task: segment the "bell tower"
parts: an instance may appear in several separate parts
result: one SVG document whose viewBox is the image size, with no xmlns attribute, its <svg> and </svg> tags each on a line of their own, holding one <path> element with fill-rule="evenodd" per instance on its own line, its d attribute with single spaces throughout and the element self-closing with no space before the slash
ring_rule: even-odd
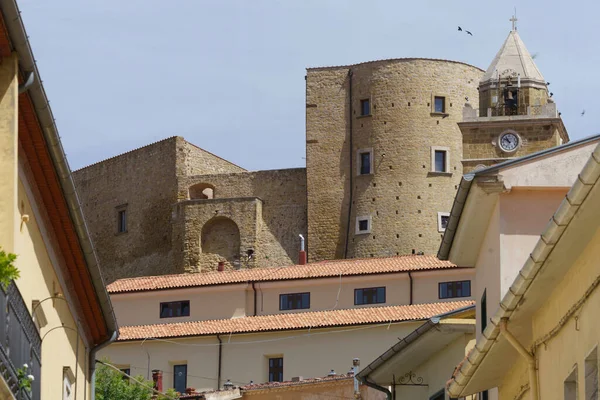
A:
<svg viewBox="0 0 600 400">
<path fill-rule="evenodd" d="M 567 132 L 559 115 L 551 94 L 548 90 L 548 85 L 517 32 L 516 20 L 514 16 L 510 19 L 513 28 L 479 83 L 479 109 L 475 108 L 467 101 L 463 109 L 463 121 L 459 123 L 463 138 L 463 169 L 465 173 L 501 162 L 562 144 L 569 140 Z"/>
</svg>

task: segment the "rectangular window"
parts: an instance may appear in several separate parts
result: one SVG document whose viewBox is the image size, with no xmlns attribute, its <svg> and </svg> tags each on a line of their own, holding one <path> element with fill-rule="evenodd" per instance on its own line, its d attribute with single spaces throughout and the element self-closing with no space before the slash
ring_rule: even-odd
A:
<svg viewBox="0 0 600 400">
<path fill-rule="evenodd" d="M 179 365 L 174 365 L 173 370 L 173 386 L 176 391 L 180 393 L 185 393 L 185 389 L 187 388 L 187 364 L 183 364 Z"/>
<path fill-rule="evenodd" d="M 160 303 L 160 318 L 185 317 L 190 315 L 190 300 L 186 301 L 182 301 L 164 302 Z"/>
<path fill-rule="evenodd" d="M 356 217 L 356 221 L 355 234 L 365 234 L 370 233 L 371 229 L 371 217 L 367 216 Z"/>
<path fill-rule="evenodd" d="M 127 232 L 127 210 L 125 209 L 119 209 L 117 213 L 118 224 L 117 229 L 118 227 L 118 233 L 122 233 Z"/>
<path fill-rule="evenodd" d="M 269 358 L 269 382 L 283 382 L 283 360 L 282 356 L 277 358 Z"/>
<path fill-rule="evenodd" d="M 375 304 L 380 304 L 386 302 L 386 287 L 375 287 L 373 288 L 369 288 L 355 289 L 354 294 L 354 305 Z"/>
<path fill-rule="evenodd" d="M 125 374 L 130 375 L 131 375 L 130 370 L 130 368 L 122 368 L 119 370 Z M 129 381 L 129 379 L 126 375 L 122 375 L 122 379 L 128 381 Z"/>
<path fill-rule="evenodd" d="M 364 175 L 371 174 L 371 153 L 369 152 L 363 152 L 359 154 L 360 164 L 360 175 Z"/>
<path fill-rule="evenodd" d="M 434 172 L 447 172 L 446 164 L 446 160 L 447 152 L 444 150 L 435 150 L 434 155 L 435 159 L 434 160 Z"/>
<path fill-rule="evenodd" d="M 370 99 L 362 99 L 361 101 L 360 99 L 361 115 L 362 116 L 370 115 Z"/>
<path fill-rule="evenodd" d="M 486 294 L 486 290 L 485 288 L 481 299 L 480 305 L 481 311 L 480 309 L 481 319 L 481 331 L 482 333 L 485 329 L 487 325 L 487 307 Z"/>
<path fill-rule="evenodd" d="M 450 217 L 450 213 L 444 212 L 438 212 L 438 231 L 440 232 L 444 232 L 447 228 Z"/>
<path fill-rule="evenodd" d="M 441 282 L 439 284 L 439 299 L 455 298 L 464 297 L 471 297 L 471 283 L 470 279 L 465 281 Z"/>
<path fill-rule="evenodd" d="M 577 393 L 577 366 L 575 366 L 573 370 L 568 377 L 564 380 L 564 400 L 575 400 L 578 398 Z"/>
<path fill-rule="evenodd" d="M 437 113 L 445 113 L 445 97 L 437 96 L 435 97 L 434 98 L 434 112 Z"/>
<path fill-rule="evenodd" d="M 585 400 L 598 400 L 598 367 L 597 348 L 594 348 L 590 354 L 586 357 L 585 362 Z"/>
<path fill-rule="evenodd" d="M 280 294 L 280 310 L 308 309 L 310 308 L 310 293 Z"/>
</svg>

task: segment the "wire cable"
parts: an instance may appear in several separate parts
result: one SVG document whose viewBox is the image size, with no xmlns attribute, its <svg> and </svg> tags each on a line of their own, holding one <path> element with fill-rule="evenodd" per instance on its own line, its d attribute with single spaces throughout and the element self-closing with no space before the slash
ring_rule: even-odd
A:
<svg viewBox="0 0 600 400">
<path fill-rule="evenodd" d="M 111 368 L 115 370 L 132 381 L 136 383 L 141 386 L 151 390 L 155 393 L 157 394 L 173 400 L 177 400 L 177 398 L 173 397 L 172 397 L 153 388 L 136 379 L 123 371 L 117 367 L 109 363 L 98 360 L 94 360 L 96 362 Z"/>
</svg>

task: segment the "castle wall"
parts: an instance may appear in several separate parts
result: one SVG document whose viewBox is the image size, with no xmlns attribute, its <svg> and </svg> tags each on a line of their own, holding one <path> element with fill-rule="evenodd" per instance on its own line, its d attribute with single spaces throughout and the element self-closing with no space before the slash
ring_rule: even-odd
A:
<svg viewBox="0 0 600 400">
<path fill-rule="evenodd" d="M 200 183 L 214 187 L 214 198 L 202 200 L 181 200 L 174 208 L 173 214 L 174 222 L 173 227 L 176 245 L 175 254 L 182 254 L 177 264 L 187 272 L 215 270 L 219 261 L 226 261 L 226 268 L 235 267 L 235 260 L 222 254 L 206 253 L 201 248 L 203 229 L 210 220 L 218 216 L 225 217 L 233 221 L 240 230 L 240 240 L 239 263 L 240 267 L 260 267 L 288 265 L 297 263 L 299 246 L 299 234 L 306 235 L 306 169 L 286 169 L 238 173 L 188 176 L 179 180 L 178 191 L 178 199 L 187 199 L 189 195 L 189 188 Z M 248 258 L 248 250 L 251 250 L 252 257 Z"/>
<path fill-rule="evenodd" d="M 480 69 L 461 63 L 438 60 L 414 59 L 401 59 L 371 62 L 352 66 L 308 69 L 306 83 L 306 113 L 308 220 L 308 248 L 310 261 L 345 257 L 347 224 L 349 228 L 347 257 L 384 256 L 422 251 L 430 255 L 437 251 L 442 233 L 438 231 L 438 212 L 449 212 L 462 172 L 462 136 L 457 124 L 462 118 L 462 108 L 466 97 L 478 101 L 478 83 L 483 73 Z M 432 146 L 445 147 L 448 151 L 448 173 L 432 173 Z M 357 153 L 359 149 L 372 149 L 373 174 L 357 176 Z M 370 216 L 372 224 L 370 233 L 357 235 L 355 231 L 356 216 Z M 433 112 L 434 96 L 445 96 L 445 115 Z M 361 99 L 370 99 L 371 115 L 360 116 Z M 350 118 L 350 79 L 352 83 L 352 114 Z M 350 162 L 352 166 L 352 199 L 350 195 Z M 350 139 L 350 121 L 353 125 Z M 348 219 L 350 201 L 352 208 Z"/>
<path fill-rule="evenodd" d="M 182 137 L 172 137 L 97 163 L 74 172 L 73 176 L 88 226 L 107 284 L 119 278 L 147 275 L 157 275 L 183 272 L 182 266 L 172 260 L 172 252 L 175 244 L 172 239 L 171 213 L 173 204 L 177 202 L 178 187 L 177 182 L 191 172 L 203 174 L 238 172 L 244 169 L 186 142 Z M 127 231 L 119 234 L 117 218 L 119 210 L 127 210 Z"/>
</svg>

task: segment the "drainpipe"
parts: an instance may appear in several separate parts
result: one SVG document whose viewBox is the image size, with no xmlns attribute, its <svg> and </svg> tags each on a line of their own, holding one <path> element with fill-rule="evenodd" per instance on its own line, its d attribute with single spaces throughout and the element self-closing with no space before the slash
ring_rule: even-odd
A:
<svg viewBox="0 0 600 400">
<path fill-rule="evenodd" d="M 502 318 L 499 325 L 501 333 L 506 339 L 519 353 L 526 361 L 528 365 L 529 384 L 531 396 L 531 400 L 538 400 L 538 383 L 536 369 L 536 364 L 535 357 L 528 351 L 519 343 L 518 339 L 513 336 L 511 332 L 508 331 L 507 322 L 507 318 Z"/>
<path fill-rule="evenodd" d="M 410 271 L 408 271 L 409 283 L 409 305 L 413 305 L 413 279 Z"/>
<path fill-rule="evenodd" d="M 392 400 L 392 393 L 386 388 L 378 385 L 372 382 L 368 381 L 367 377 L 363 378 L 359 376 L 358 378 L 361 382 L 367 386 L 379 391 L 380 391 L 386 394 L 386 399 L 388 400 Z"/>
<path fill-rule="evenodd" d="M 353 195 L 353 173 L 354 175 L 353 166 L 353 161 L 354 157 L 353 150 L 353 117 L 352 110 L 353 106 L 352 87 L 352 79 L 353 73 L 351 68 L 348 72 L 349 84 L 349 151 L 350 155 L 349 164 L 350 165 L 349 178 L 350 183 L 349 190 L 349 198 L 348 209 L 347 224 L 345 245 L 344 252 L 344 258 L 347 258 L 348 252 L 350 230 L 351 222 L 351 218 Z"/>
<path fill-rule="evenodd" d="M 18 88 L 18 94 L 21 94 L 27 91 L 35 81 L 35 72 L 31 71 L 27 77 L 24 83 L 19 85 Z"/>
<path fill-rule="evenodd" d="M 218 376 L 217 381 L 218 387 L 217 385 L 217 390 L 220 390 L 221 386 L 221 382 L 222 362 L 222 341 L 220 337 L 220 335 L 216 335 L 217 338 L 219 342 L 218 351 Z"/>
<path fill-rule="evenodd" d="M 255 286 L 255 282 L 252 282 L 251 285 L 252 285 L 253 295 L 253 316 L 256 316 L 257 314 L 257 292 Z"/>
<path fill-rule="evenodd" d="M 117 331 L 113 331 L 111 337 L 106 341 L 96 346 L 91 349 L 89 357 L 90 359 L 89 363 L 90 381 L 90 390 L 91 400 L 95 400 L 95 382 L 96 360 L 96 356 L 97 352 L 114 342 L 118 336 Z"/>
</svg>

